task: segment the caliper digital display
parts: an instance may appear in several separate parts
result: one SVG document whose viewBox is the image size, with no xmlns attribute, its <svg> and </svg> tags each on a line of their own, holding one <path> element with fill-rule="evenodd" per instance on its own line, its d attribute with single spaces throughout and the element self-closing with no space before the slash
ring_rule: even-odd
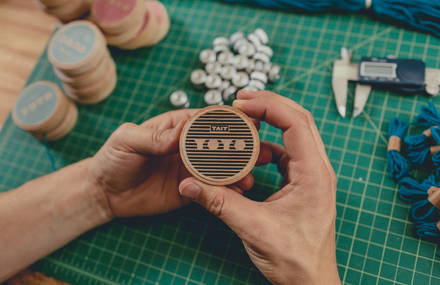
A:
<svg viewBox="0 0 440 285">
<path fill-rule="evenodd" d="M 417 92 L 424 90 L 425 82 L 425 63 L 419 60 L 386 58 L 370 57 L 363 57 L 359 65 L 359 83 L 364 84 L 381 87 L 395 89 L 399 89 L 400 91 L 410 93 Z"/>
<path fill-rule="evenodd" d="M 389 63 L 369 62 L 362 62 L 360 72 L 362 76 L 378 78 L 379 77 L 392 78 L 392 79 L 396 78 L 396 70 L 397 64 L 395 63 Z"/>
</svg>

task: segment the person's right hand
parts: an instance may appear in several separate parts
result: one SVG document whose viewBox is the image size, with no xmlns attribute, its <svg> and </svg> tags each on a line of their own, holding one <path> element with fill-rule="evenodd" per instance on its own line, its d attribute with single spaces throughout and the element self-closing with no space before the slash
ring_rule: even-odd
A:
<svg viewBox="0 0 440 285">
<path fill-rule="evenodd" d="M 336 180 L 334 172 L 327 157 L 324 146 L 311 114 L 289 99 L 270 92 L 252 92 L 240 91 L 234 106 L 253 118 L 265 121 L 282 130 L 284 146 L 263 142 L 260 156 L 272 156 L 272 161 L 278 165 L 278 169 L 284 178 L 282 188 L 263 202 L 255 202 L 226 187 L 207 185 L 193 178 L 188 178 L 181 182 L 179 189 L 182 196 L 192 199 L 223 220 L 241 239 L 251 259 L 260 271 L 272 282 L 278 284 L 340 284 L 337 268 L 335 246 L 335 224 L 336 208 L 335 204 Z"/>
</svg>

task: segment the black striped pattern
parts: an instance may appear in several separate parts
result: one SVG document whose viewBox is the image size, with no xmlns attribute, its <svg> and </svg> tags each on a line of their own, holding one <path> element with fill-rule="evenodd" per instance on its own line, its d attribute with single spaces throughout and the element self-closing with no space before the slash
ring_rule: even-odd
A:
<svg viewBox="0 0 440 285">
<path fill-rule="evenodd" d="M 203 114 L 194 121 L 187 132 L 185 144 L 185 150 L 189 161 L 195 170 L 205 178 L 218 180 L 230 178 L 239 173 L 249 162 L 252 156 L 254 145 L 254 140 L 250 129 L 245 121 L 237 115 L 229 111 L 224 110 L 215 109 Z M 212 126 L 226 126 L 227 131 L 212 131 Z M 218 146 L 216 150 L 208 149 L 208 139 L 213 140 L 213 143 Z M 203 149 L 197 149 L 196 139 L 202 139 L 199 143 L 200 145 L 204 138 Z M 244 142 L 239 151 L 235 147 L 237 142 Z M 229 143 L 229 147 L 222 142 Z M 229 141 L 222 141 L 222 139 L 227 140 Z"/>
</svg>

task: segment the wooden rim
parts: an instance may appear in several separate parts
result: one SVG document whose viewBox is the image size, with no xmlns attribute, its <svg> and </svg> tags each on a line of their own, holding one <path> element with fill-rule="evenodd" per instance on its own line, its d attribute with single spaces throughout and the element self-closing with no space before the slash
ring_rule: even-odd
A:
<svg viewBox="0 0 440 285">
<path fill-rule="evenodd" d="M 159 7 L 162 19 L 159 19 L 159 17 L 154 11 L 151 13 L 155 16 L 153 17 L 158 24 L 158 28 L 157 35 L 152 44 L 156 44 L 162 40 L 167 35 L 170 28 L 171 23 L 170 22 L 170 18 L 167 11 L 165 7 L 162 3 L 158 1 L 153 0 L 148 2 L 152 3 L 150 4 L 156 5 Z"/>
<path fill-rule="evenodd" d="M 51 14 L 57 17 L 61 20 L 63 21 L 67 21 L 72 20 L 81 16 L 85 14 L 89 9 L 89 4 L 85 1 L 74 1 L 70 0 L 72 1 L 68 1 L 61 5 L 48 7 L 45 9 L 47 13 Z"/>
<path fill-rule="evenodd" d="M 158 24 L 155 17 L 152 12 L 148 7 L 148 4 L 150 1 L 145 2 L 146 7 L 145 12 L 143 18 L 143 23 L 141 28 L 137 35 L 133 39 L 117 46 L 120 48 L 123 49 L 136 49 L 141 47 L 153 45 L 156 38 L 156 34 L 158 29 Z"/>
<path fill-rule="evenodd" d="M 130 26 L 127 29 L 120 33 L 116 34 L 105 33 L 105 37 L 108 44 L 110 45 L 117 46 L 131 40 L 137 36 L 142 28 L 144 20 L 143 13 L 142 16 L 139 18 Z"/>
<path fill-rule="evenodd" d="M 72 86 L 68 84 L 64 84 L 64 89 L 71 94 L 80 97 L 91 97 L 98 96 L 102 90 L 105 90 L 107 85 L 111 85 L 114 80 L 116 80 L 116 67 L 114 62 L 109 62 L 109 67 L 104 74 L 104 76 L 100 78 L 101 79 L 89 85 L 83 87 L 77 88 Z"/>
<path fill-rule="evenodd" d="M 57 68 L 62 71 L 66 74 L 70 76 L 74 76 L 82 74 L 92 69 L 99 63 L 102 58 L 106 53 L 106 42 L 103 34 L 92 22 L 84 20 L 80 20 L 78 21 L 74 21 L 61 27 L 53 36 L 48 46 L 48 58 L 51 63 Z M 96 39 L 94 44 L 92 52 L 84 59 L 77 63 L 72 64 L 59 62 L 53 55 L 52 49 L 52 45 L 59 34 L 65 29 L 78 24 L 84 24 L 90 26 L 95 33 Z"/>
<path fill-rule="evenodd" d="M 21 93 L 28 89 L 38 85 L 44 84 L 50 86 L 54 90 L 57 97 L 57 103 L 51 115 L 47 119 L 40 123 L 32 125 L 26 125 L 21 123 L 16 114 L 16 105 L 12 110 L 12 117 L 16 125 L 23 129 L 23 130 L 43 133 L 53 128 L 61 122 L 64 118 L 68 105 L 69 100 L 65 96 L 61 89 L 55 84 L 49 81 L 39 81 L 32 83 L 24 88 Z M 20 100 L 20 96 L 19 96 L 15 104 Z"/>
<path fill-rule="evenodd" d="M 103 21 L 96 16 L 96 9 L 97 1 L 94 2 L 91 8 L 91 20 L 97 23 L 100 28 L 106 33 L 111 34 L 116 34 L 123 33 L 133 25 L 139 18 L 143 18 L 144 12 L 144 0 L 137 0 L 135 5 L 132 10 L 130 14 L 118 21 L 108 22 Z"/>
<path fill-rule="evenodd" d="M 213 185 L 230 185 L 244 178 L 254 167 L 258 157 L 260 149 L 260 144 L 258 132 L 252 121 L 246 114 L 235 108 L 228 106 L 221 106 L 217 105 L 207 107 L 199 111 L 190 119 L 186 123 L 182 131 L 180 138 L 179 146 L 181 158 L 187 170 L 195 177 L 203 182 Z M 202 148 L 200 150 L 195 138 L 187 138 L 190 131 L 197 133 L 198 138 L 204 140 Z M 222 148 L 213 150 L 206 147 L 213 141 L 218 146 L 223 144 Z M 218 126 L 224 127 L 228 131 L 211 131 Z M 209 122 L 208 118 L 199 118 L 205 115 L 212 117 L 212 121 L 216 121 L 215 123 Z M 237 145 L 238 141 L 242 141 L 242 150 L 237 150 Z M 204 139 L 203 128 L 209 128 Z M 233 117 L 231 119 L 236 125 L 225 119 L 229 117 Z M 199 130 L 190 129 L 196 121 L 197 125 L 194 128 Z M 196 151 L 193 146 L 189 147 L 188 145 L 193 145 L 197 143 Z M 230 146 L 233 141 L 235 145 L 233 150 Z M 207 120 L 206 124 L 196 120 Z M 192 150 L 189 155 L 187 149 L 188 147 Z M 201 172 L 208 172 L 212 174 L 204 174 Z M 228 174 L 220 174 L 218 173 L 228 172 Z M 224 120 L 217 119 L 223 116 Z M 212 112 L 219 109 L 218 113 Z M 194 139 L 194 143 L 189 141 Z M 192 165 L 197 163 L 199 166 Z M 226 139 L 229 141 L 221 141 Z"/>
<path fill-rule="evenodd" d="M 59 6 L 64 5 L 70 1 L 71 0 L 39 0 L 35 1 L 37 2 L 42 5 L 43 5 L 48 8 L 51 8 Z"/>
<path fill-rule="evenodd" d="M 83 74 L 76 76 L 70 76 L 53 66 L 54 74 L 65 84 L 67 84 L 73 88 L 79 88 L 88 86 L 100 80 L 111 67 L 110 65 L 113 61 L 109 52 L 106 50 L 106 54 L 101 60 L 96 67 L 89 71 Z"/>
<path fill-rule="evenodd" d="M 80 104 L 86 105 L 95 104 L 100 102 L 104 100 L 111 95 L 114 90 L 116 86 L 117 80 L 117 76 L 115 71 L 115 75 L 111 77 L 112 81 L 108 84 L 98 93 L 94 96 L 89 96 L 87 97 L 83 96 L 79 96 L 69 93 L 66 89 L 66 95 L 70 97 L 72 99 Z"/>
<path fill-rule="evenodd" d="M 46 137 L 48 141 L 53 141 L 58 140 L 69 134 L 76 124 L 78 116 L 78 110 L 76 106 L 73 102 L 70 102 L 68 113 L 65 118 L 57 128 L 48 133 Z"/>
</svg>

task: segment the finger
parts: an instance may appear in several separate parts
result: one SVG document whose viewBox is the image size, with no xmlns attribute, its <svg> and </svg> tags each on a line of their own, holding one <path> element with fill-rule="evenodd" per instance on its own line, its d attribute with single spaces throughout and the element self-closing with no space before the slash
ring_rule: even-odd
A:
<svg viewBox="0 0 440 285">
<path fill-rule="evenodd" d="M 223 186 L 216 186 L 208 185 L 191 177 L 182 181 L 179 186 L 179 191 L 181 195 L 198 203 L 210 212 L 218 217 L 222 220 L 234 231 L 240 236 L 247 228 L 250 232 L 249 225 L 255 224 L 254 220 L 258 219 L 259 211 L 256 202 L 250 200 L 233 190 Z"/>
<path fill-rule="evenodd" d="M 260 120 L 255 119 L 251 118 L 251 119 L 255 126 L 258 132 L 260 130 L 261 124 Z"/>
<path fill-rule="evenodd" d="M 237 186 L 233 185 L 229 186 L 230 189 L 240 194 L 241 195 L 245 194 L 244 193 L 244 190 Z"/>
<path fill-rule="evenodd" d="M 177 124 L 174 128 L 164 129 L 143 128 L 143 127 L 130 123 L 126 123 L 120 126 L 111 136 L 109 141 L 115 149 L 121 149 L 144 154 L 160 155 L 169 154 L 177 151 L 180 134 L 184 124 L 183 122 Z"/>
<path fill-rule="evenodd" d="M 268 96 L 260 96 L 247 100 L 235 100 L 233 105 L 243 111 L 251 117 L 263 120 L 283 131 L 283 140 L 286 152 L 291 159 L 302 163 L 300 164 L 304 171 L 313 171 L 317 163 L 323 163 L 324 159 L 320 150 L 322 145 L 317 143 L 312 131 L 313 119 L 307 111 L 292 107 L 275 96 L 270 95 Z"/>
<path fill-rule="evenodd" d="M 239 99 L 243 100 L 250 99 L 266 94 L 267 91 L 250 91 L 243 89 L 242 89 L 238 91 L 237 94 L 236 98 Z"/>
<path fill-rule="evenodd" d="M 272 98 L 280 101 L 289 106 L 302 113 L 306 112 L 307 115 L 311 115 L 302 107 L 296 103 L 292 100 L 283 96 L 281 96 L 273 92 L 267 91 L 257 91 L 239 90 L 241 91 L 237 94 L 237 98 L 240 99 L 247 100 L 255 98 Z M 323 158 L 326 165 L 330 172 L 333 171 L 332 167 L 327 157 L 324 144 L 322 141 L 320 134 L 314 121 L 310 126 L 315 143 L 319 146 L 318 150 Z"/>
<path fill-rule="evenodd" d="M 270 146 L 266 144 L 268 143 L 266 142 L 261 142 L 260 145 L 260 149 L 259 156 L 256 162 L 257 167 L 258 166 L 265 165 L 269 163 L 273 160 L 273 151 L 272 151 Z"/>
<path fill-rule="evenodd" d="M 176 110 L 164 113 L 160 115 L 154 117 L 148 120 L 141 124 L 142 127 L 153 127 L 157 128 L 162 129 L 172 128 L 182 121 L 186 121 L 190 118 L 197 112 L 200 110 L 198 109 L 184 109 L 180 110 Z"/>
<path fill-rule="evenodd" d="M 287 176 L 287 165 L 289 161 L 289 159 L 288 155 L 287 155 L 284 147 L 278 144 L 277 144 L 270 142 L 264 141 L 266 142 L 263 142 L 270 151 L 272 154 L 272 158 L 271 162 L 277 165 L 278 170 L 282 176 Z M 287 179 L 286 177 L 283 178 Z"/>
<path fill-rule="evenodd" d="M 236 186 L 243 190 L 243 191 L 247 191 L 251 189 L 253 187 L 254 183 L 254 179 L 253 175 L 249 173 L 249 174 L 244 177 L 244 178 L 239 181 L 235 183 L 234 182 L 234 186 Z"/>
</svg>

